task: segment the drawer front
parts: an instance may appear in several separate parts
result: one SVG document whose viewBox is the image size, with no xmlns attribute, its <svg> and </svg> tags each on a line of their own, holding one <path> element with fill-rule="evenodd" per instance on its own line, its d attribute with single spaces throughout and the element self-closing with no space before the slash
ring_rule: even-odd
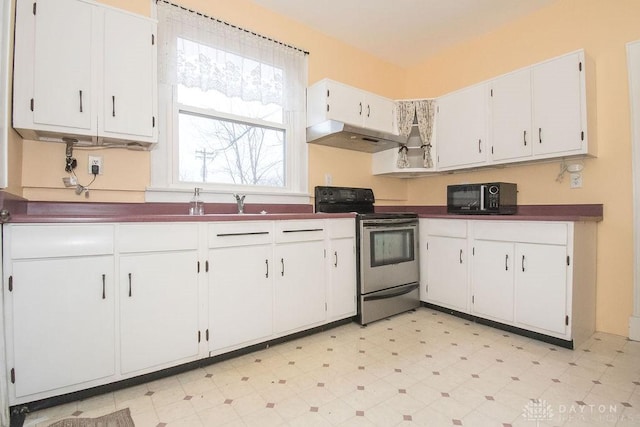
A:
<svg viewBox="0 0 640 427">
<path fill-rule="evenodd" d="M 9 252 L 8 256 L 12 259 L 85 256 L 114 254 L 114 225 L 110 224 L 95 225 L 91 224 L 68 225 L 52 224 L 30 224 L 28 225 L 10 225 L 5 227 L 8 232 L 9 244 L 8 248 Z"/>
<path fill-rule="evenodd" d="M 465 238 L 467 237 L 467 220 L 445 219 L 426 219 L 426 231 L 428 235 Z"/>
<path fill-rule="evenodd" d="M 330 219 L 326 221 L 326 227 L 328 231 L 329 238 L 344 238 L 355 237 L 355 219 Z"/>
<path fill-rule="evenodd" d="M 243 246 L 265 244 L 271 244 L 274 240 L 273 221 L 239 221 L 237 222 L 224 222 L 208 224 L 208 248 Z"/>
<path fill-rule="evenodd" d="M 147 252 L 181 250 L 198 249 L 198 224 L 192 223 L 158 223 L 138 224 L 121 224 L 119 228 L 119 252 L 124 253 Z"/>
<path fill-rule="evenodd" d="M 520 242 L 547 244 L 566 245 L 568 238 L 568 228 L 571 224 L 564 222 L 520 222 L 498 221 L 475 221 L 472 223 L 473 231 L 473 237 L 477 239 L 488 240 Z"/>
<path fill-rule="evenodd" d="M 325 224 L 323 220 L 291 220 L 289 221 L 277 221 L 275 227 L 275 239 L 276 243 L 289 242 L 324 240 L 325 235 Z"/>
</svg>

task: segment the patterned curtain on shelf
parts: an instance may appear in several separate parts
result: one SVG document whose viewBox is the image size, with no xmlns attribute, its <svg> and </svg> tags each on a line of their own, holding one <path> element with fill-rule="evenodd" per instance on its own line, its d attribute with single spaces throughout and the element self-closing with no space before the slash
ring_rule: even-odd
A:
<svg viewBox="0 0 640 427">
<path fill-rule="evenodd" d="M 416 114 L 417 118 L 420 137 L 423 143 L 421 147 L 423 150 L 423 166 L 430 169 L 433 165 L 431 150 L 432 147 L 431 142 L 432 138 L 435 112 L 435 100 L 421 100 L 419 101 L 415 101 Z"/>
<path fill-rule="evenodd" d="M 404 137 L 408 137 L 411 132 L 412 125 L 414 120 L 416 109 L 415 103 L 412 101 L 399 101 L 397 104 L 397 121 L 399 134 Z M 398 168 L 408 168 L 410 165 L 407 154 L 408 148 L 404 145 L 399 148 L 398 154 L 397 165 Z"/>
</svg>

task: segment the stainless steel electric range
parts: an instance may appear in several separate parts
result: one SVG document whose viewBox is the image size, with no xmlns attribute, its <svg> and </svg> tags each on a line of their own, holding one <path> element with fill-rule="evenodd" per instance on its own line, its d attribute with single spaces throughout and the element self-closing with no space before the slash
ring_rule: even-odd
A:
<svg viewBox="0 0 640 427">
<path fill-rule="evenodd" d="M 419 307 L 419 265 L 418 242 L 418 216 L 414 213 L 376 213 L 374 208 L 375 198 L 372 189 L 362 188 L 319 186 L 315 188 L 315 212 L 336 213 L 353 212 L 357 213 L 356 220 L 358 319 L 362 325 Z"/>
</svg>

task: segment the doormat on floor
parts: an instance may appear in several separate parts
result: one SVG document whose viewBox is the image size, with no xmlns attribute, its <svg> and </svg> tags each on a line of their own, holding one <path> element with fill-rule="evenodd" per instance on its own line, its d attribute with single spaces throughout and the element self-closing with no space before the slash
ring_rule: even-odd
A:
<svg viewBox="0 0 640 427">
<path fill-rule="evenodd" d="M 50 425 L 49 427 L 136 427 L 131 417 L 129 408 L 127 408 L 96 418 L 69 418 L 58 421 Z"/>
</svg>

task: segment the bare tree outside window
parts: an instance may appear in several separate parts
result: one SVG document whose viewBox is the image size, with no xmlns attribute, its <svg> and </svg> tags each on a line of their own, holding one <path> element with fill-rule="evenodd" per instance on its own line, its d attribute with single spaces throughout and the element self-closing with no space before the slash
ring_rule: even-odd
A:
<svg viewBox="0 0 640 427">
<path fill-rule="evenodd" d="M 286 130 L 283 115 L 283 70 L 251 59 L 179 38 L 178 71 L 180 83 L 177 87 L 179 111 L 178 117 L 179 137 L 179 178 L 181 182 L 234 184 L 279 187 L 285 187 Z"/>
<path fill-rule="evenodd" d="M 284 186 L 284 138 L 285 132 L 281 129 L 276 129 L 231 121 L 182 113 L 179 118 L 180 122 L 180 136 L 179 161 L 180 181 L 187 182 L 220 183 L 271 186 L 280 187 Z"/>
</svg>

